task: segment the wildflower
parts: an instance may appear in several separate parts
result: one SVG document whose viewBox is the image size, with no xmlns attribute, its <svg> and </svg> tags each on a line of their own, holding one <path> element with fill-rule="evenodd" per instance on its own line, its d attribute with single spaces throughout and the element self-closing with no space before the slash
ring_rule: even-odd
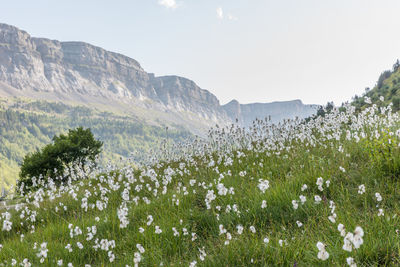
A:
<svg viewBox="0 0 400 267">
<path fill-rule="evenodd" d="M 237 228 L 236 226 L 238 234 L 241 235 L 243 233 L 243 229 L 244 229 L 242 225 L 237 225 Z"/>
<path fill-rule="evenodd" d="M 346 258 L 346 260 L 347 264 L 351 267 L 356 267 L 357 266 L 354 260 L 354 258 L 350 257 Z"/>
<path fill-rule="evenodd" d="M 134 260 L 135 266 L 139 266 L 138 265 L 142 258 L 141 259 L 141 254 L 139 252 L 135 252 L 134 255 Z"/>
<path fill-rule="evenodd" d="M 316 245 L 319 251 L 317 255 L 318 259 L 320 259 L 324 261 L 328 259 L 329 257 L 329 253 L 325 250 L 325 246 L 322 242 L 318 242 L 317 245 Z"/>
<path fill-rule="evenodd" d="M 266 246 L 269 242 L 269 238 L 267 237 L 265 237 L 263 241 L 264 241 L 264 242 Z"/>
<path fill-rule="evenodd" d="M 225 241 L 225 245 L 227 245 L 231 242 L 230 241 L 232 238 L 231 234 L 229 232 L 226 234 L 227 240 Z"/>
<path fill-rule="evenodd" d="M 352 241 L 355 248 L 358 249 L 363 243 L 363 239 L 364 233 L 363 229 L 359 226 L 357 226 L 354 232 L 353 239 Z"/>
<path fill-rule="evenodd" d="M 378 211 L 378 216 L 381 217 L 379 216 L 384 216 L 384 212 L 382 208 L 381 207 Z"/>
<path fill-rule="evenodd" d="M 328 219 L 333 223 L 337 222 L 336 221 L 336 217 L 337 217 L 336 213 L 331 214 L 333 215 L 328 216 Z"/>
<path fill-rule="evenodd" d="M 77 241 L 77 245 L 79 249 L 83 249 L 83 247 L 82 243 L 78 242 Z"/>
<path fill-rule="evenodd" d="M 302 227 L 303 225 L 304 224 L 299 221 L 296 221 L 296 223 L 298 227 Z"/>
<path fill-rule="evenodd" d="M 381 197 L 380 193 L 375 193 L 375 196 L 378 202 L 381 202 L 382 200 L 382 195 Z"/>
<path fill-rule="evenodd" d="M 147 217 L 148 221 L 145 223 L 149 226 L 152 224 L 153 220 L 153 219 L 152 215 L 148 215 Z"/>
<path fill-rule="evenodd" d="M 221 235 L 226 233 L 227 231 L 221 223 L 219 226 L 220 233 L 219 231 L 220 236 Z"/>
<path fill-rule="evenodd" d="M 292 200 L 292 205 L 294 210 L 295 208 L 295 211 L 298 207 L 298 202 L 296 200 Z"/>
<path fill-rule="evenodd" d="M 67 244 L 65 247 L 65 249 L 66 249 L 71 253 L 72 252 L 72 248 L 71 244 Z"/>
<path fill-rule="evenodd" d="M 323 179 L 324 178 L 321 177 L 317 178 L 316 186 L 317 185 L 319 190 L 322 191 L 323 191 L 323 186 L 322 188 L 323 184 Z"/>
<path fill-rule="evenodd" d="M 306 197 L 304 195 L 300 195 L 299 197 L 302 204 L 304 204 L 306 201 Z"/>
<path fill-rule="evenodd" d="M 254 226 L 250 226 L 250 228 L 249 228 L 252 233 L 256 233 L 256 230 Z"/>
<path fill-rule="evenodd" d="M 200 256 L 199 254 L 199 257 L 201 261 L 204 261 L 207 254 L 205 253 L 204 246 L 201 250 L 199 247 Z"/>
<path fill-rule="evenodd" d="M 365 186 L 366 185 L 363 184 L 359 185 L 358 190 L 358 194 L 364 194 L 366 190 Z"/>
<path fill-rule="evenodd" d="M 109 261 L 112 262 L 115 260 L 115 256 L 112 251 L 108 251 L 108 253 Z"/>
<path fill-rule="evenodd" d="M 350 252 L 352 251 L 352 245 L 353 237 L 354 237 L 352 233 L 348 232 L 344 238 L 344 244 L 342 248 L 343 248 L 343 250 Z"/>
<path fill-rule="evenodd" d="M 315 194 L 314 199 L 316 204 L 319 204 L 321 201 L 322 200 L 320 196 L 316 195 Z"/>
<path fill-rule="evenodd" d="M 161 234 L 162 232 L 161 228 L 159 226 L 155 226 L 155 233 L 157 234 Z"/>
<path fill-rule="evenodd" d="M 305 184 L 303 184 L 302 188 L 301 186 L 301 191 L 303 191 L 307 190 L 308 186 Z"/>
<path fill-rule="evenodd" d="M 328 180 L 326 181 L 325 182 L 327 189 L 330 185 L 330 180 Z"/>
<path fill-rule="evenodd" d="M 267 207 L 267 203 L 266 200 L 263 200 L 261 206 L 262 210 L 263 209 Z"/>
<path fill-rule="evenodd" d="M 340 233 L 342 237 L 343 235 L 343 238 L 346 234 L 346 232 L 343 224 L 340 223 L 338 226 L 338 230 Z"/>
<path fill-rule="evenodd" d="M 40 247 L 39 250 L 38 254 L 37 252 L 37 257 L 40 258 L 40 262 L 43 263 L 45 259 L 46 258 L 47 258 L 48 249 L 47 248 L 47 242 L 43 242 Z"/>
<path fill-rule="evenodd" d="M 265 193 L 265 192 L 269 187 L 269 181 L 267 180 L 259 179 L 259 181 L 258 188 L 263 192 L 261 193 Z"/>
<path fill-rule="evenodd" d="M 179 236 L 179 232 L 177 231 L 175 227 L 172 227 L 172 231 L 175 233 L 173 235 L 175 236 Z"/>
</svg>

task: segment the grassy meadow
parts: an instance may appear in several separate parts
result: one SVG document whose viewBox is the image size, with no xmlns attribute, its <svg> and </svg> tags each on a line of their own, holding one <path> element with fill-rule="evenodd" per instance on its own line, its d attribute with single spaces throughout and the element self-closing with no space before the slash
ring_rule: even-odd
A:
<svg viewBox="0 0 400 267">
<path fill-rule="evenodd" d="M 271 125 L 266 121 L 256 121 L 249 131 L 234 126 L 211 129 L 207 140 L 198 139 L 155 154 L 153 162 L 136 168 L 126 161 L 121 169 L 110 165 L 102 168 L 87 167 L 69 175 L 69 183 L 57 188 L 51 180 L 36 179 L 39 189 L 24 196 L 17 206 L 0 208 L 0 266 L 283 266 L 381 266 L 400 265 L 400 119 L 398 113 L 392 113 L 391 107 L 381 108 L 371 105 L 358 114 L 353 106 L 347 106 L 344 111 L 337 110 L 309 121 L 287 121 L 279 125 Z"/>
</svg>

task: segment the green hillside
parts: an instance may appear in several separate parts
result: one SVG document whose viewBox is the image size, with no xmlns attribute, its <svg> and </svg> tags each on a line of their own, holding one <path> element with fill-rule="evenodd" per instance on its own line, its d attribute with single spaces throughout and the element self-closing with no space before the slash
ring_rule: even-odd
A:
<svg viewBox="0 0 400 267">
<path fill-rule="evenodd" d="M 381 107 L 389 105 L 389 103 L 393 103 L 393 111 L 400 111 L 400 63 L 398 59 L 397 61 L 393 66 L 392 70 L 387 70 L 382 73 L 379 78 L 376 84 L 372 89 L 366 88 L 365 93 L 361 97 L 355 96 L 352 103 L 356 106 L 358 110 L 362 109 L 369 105 L 366 101 L 365 97 L 368 97 L 371 101 L 371 103 L 374 103 Z"/>
<path fill-rule="evenodd" d="M 0 210 L 0 265 L 47 266 L 331 266 L 400 266 L 400 179 L 400 117 L 386 109 L 380 110 L 374 107 L 365 108 L 361 113 L 355 113 L 354 107 L 348 105 L 343 112 L 336 110 L 303 123 L 287 122 L 278 126 L 268 125 L 260 120 L 250 132 L 236 127 L 211 130 L 209 139 L 180 146 L 178 151 L 171 151 L 171 157 L 137 169 L 127 164 L 123 168 L 81 171 L 62 187 L 56 188 L 51 184 L 27 196 L 14 208 Z"/>
<path fill-rule="evenodd" d="M 158 148 L 161 141 L 167 139 L 171 142 L 182 141 L 189 137 L 190 133 L 179 127 L 170 127 L 167 131 L 165 127 L 147 125 L 146 123 L 136 119 L 122 116 L 107 112 L 103 112 L 81 106 L 72 106 L 54 102 L 21 100 L 21 99 L 0 99 L 0 188 L 3 182 L 6 188 L 15 183 L 19 170 L 19 165 L 26 154 L 41 148 L 49 143 L 54 136 L 80 126 L 91 129 L 96 138 L 104 142 L 104 153 L 102 153 L 102 162 L 115 162 L 122 157 L 131 157 L 136 160 L 142 160 L 147 156 L 150 149 Z"/>
</svg>

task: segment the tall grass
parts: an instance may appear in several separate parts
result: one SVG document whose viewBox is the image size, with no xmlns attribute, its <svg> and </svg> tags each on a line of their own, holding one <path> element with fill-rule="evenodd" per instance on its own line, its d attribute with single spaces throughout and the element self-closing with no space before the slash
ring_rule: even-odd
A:
<svg viewBox="0 0 400 267">
<path fill-rule="evenodd" d="M 148 165 L 134 168 L 127 163 L 124 168 L 83 170 L 71 178 L 67 185 L 57 188 L 43 182 L 43 189 L 26 195 L 19 207 L 11 210 L 1 210 L 1 224 L 12 223 L 11 228 L 0 231 L 0 265 L 9 266 L 14 262 L 23 266 L 55 266 L 59 263 L 63 266 L 136 266 L 343 266 L 353 262 L 360 266 L 399 265 L 400 193 L 399 116 L 391 112 L 390 108 L 378 110 L 374 105 L 357 115 L 349 105 L 345 112 L 334 111 L 330 114 L 308 122 L 290 121 L 280 125 L 271 125 L 266 121 L 259 121 L 248 131 L 235 127 L 211 130 L 208 140 L 199 140 L 150 156 L 157 159 Z M 361 244 L 350 243 L 351 251 L 344 250 L 345 235 L 354 232 L 358 225 L 364 232 Z M 317 242 L 322 242 L 329 257 L 321 259 Z M 340 223 L 345 227 L 341 234 L 338 228 Z"/>
</svg>

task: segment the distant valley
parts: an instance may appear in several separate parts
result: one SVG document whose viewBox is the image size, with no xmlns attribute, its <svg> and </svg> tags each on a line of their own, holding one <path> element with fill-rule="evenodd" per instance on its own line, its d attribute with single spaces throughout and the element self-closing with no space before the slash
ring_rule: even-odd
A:
<svg viewBox="0 0 400 267">
<path fill-rule="evenodd" d="M 162 139 L 168 139 L 174 142 L 196 135 L 205 136 L 209 128 L 217 124 L 222 126 L 236 123 L 243 127 L 249 127 L 256 118 L 261 119 L 269 118 L 272 124 L 291 118 L 306 118 L 316 113 L 318 105 L 305 105 L 299 100 L 282 102 L 242 104 L 234 100 L 222 106 L 217 97 L 208 91 L 201 88 L 194 82 L 186 78 L 177 76 L 163 76 L 159 77 L 145 71 L 137 61 L 121 54 L 111 52 L 84 42 L 63 42 L 41 38 L 32 37 L 26 32 L 10 25 L 0 23 L 0 186 L 9 187 L 16 179 L 18 172 L 18 165 L 26 153 L 31 152 L 50 142 L 53 135 L 77 126 L 91 127 L 96 135 L 105 143 L 105 160 L 115 160 L 121 157 L 129 157 L 131 152 L 143 153 L 159 145 Z"/>
</svg>

